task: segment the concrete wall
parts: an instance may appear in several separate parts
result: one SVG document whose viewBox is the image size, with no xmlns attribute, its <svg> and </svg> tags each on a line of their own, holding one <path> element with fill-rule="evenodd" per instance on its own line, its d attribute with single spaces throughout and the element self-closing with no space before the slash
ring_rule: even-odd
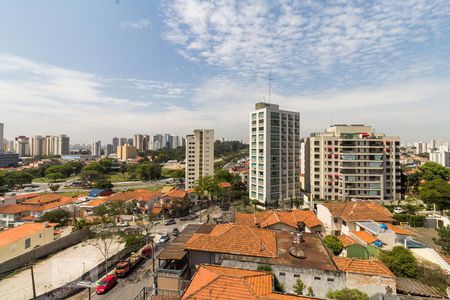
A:
<svg viewBox="0 0 450 300">
<path fill-rule="evenodd" d="M 18 256 L 3 262 L 0 265 L 0 274 L 8 272 L 23 266 L 31 261 L 44 257 L 52 253 L 62 250 L 80 242 L 84 239 L 88 237 L 89 233 L 88 231 L 76 231 L 66 236 L 54 241 L 44 245 Z M 53 234 L 53 227 L 52 230 L 52 236 Z"/>
<path fill-rule="evenodd" d="M 391 278 L 378 276 L 370 276 L 362 274 L 350 273 L 346 273 L 346 284 L 349 289 L 355 288 L 363 292 L 368 293 L 369 297 L 379 293 L 386 294 L 389 290 L 392 294 L 396 294 L 396 283 L 395 278 Z"/>
<path fill-rule="evenodd" d="M 212 253 L 208 252 L 198 251 L 189 251 L 189 259 L 190 277 L 192 277 L 196 272 L 196 267 L 197 269 L 200 264 L 219 264 L 219 254 Z"/>
<path fill-rule="evenodd" d="M 33 248 L 45 246 L 45 245 L 51 243 L 54 239 L 54 227 L 46 227 L 42 226 L 42 230 L 26 237 L 22 239 L 15 241 L 0 247 L 0 263 L 10 260 L 21 255 L 25 253 L 31 252 Z M 29 240 L 29 245 L 30 246 L 26 247 L 26 241 Z"/>
<path fill-rule="evenodd" d="M 341 230 L 342 226 L 342 222 L 341 218 L 337 218 L 337 223 L 334 223 L 334 219 L 329 211 L 326 207 L 321 204 L 317 204 L 317 216 L 320 221 L 324 224 L 326 233 L 330 234 L 337 230 Z"/>
<path fill-rule="evenodd" d="M 306 287 L 304 293 L 306 294 L 308 286 L 312 286 L 315 297 L 325 298 L 328 291 L 345 288 L 345 274 L 337 271 L 329 271 L 314 269 L 306 269 L 289 266 L 271 265 L 272 271 L 284 288 L 287 293 L 294 293 L 293 287 L 298 279 L 302 280 Z M 255 262 L 246 262 L 234 260 L 229 260 L 225 259 L 222 264 L 224 266 L 255 270 L 257 269 L 259 264 Z"/>
</svg>

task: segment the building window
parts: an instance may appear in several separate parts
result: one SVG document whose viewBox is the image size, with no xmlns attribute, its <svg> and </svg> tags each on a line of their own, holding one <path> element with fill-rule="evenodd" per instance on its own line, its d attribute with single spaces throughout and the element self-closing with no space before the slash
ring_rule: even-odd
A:
<svg viewBox="0 0 450 300">
<path fill-rule="evenodd" d="M 31 239 L 29 238 L 25 240 L 25 249 L 29 248 L 31 245 Z"/>
<path fill-rule="evenodd" d="M 42 233 L 39 233 L 39 238 L 42 238 Z"/>
<path fill-rule="evenodd" d="M 321 280 L 321 277 L 316 277 L 315 275 L 314 280 Z"/>
<path fill-rule="evenodd" d="M 281 272 L 280 271 L 279 276 L 285 276 L 287 274 L 285 272 Z"/>
<path fill-rule="evenodd" d="M 327 281 L 330 282 L 334 282 L 334 278 L 327 278 Z"/>
<path fill-rule="evenodd" d="M 294 278 L 297 278 L 301 276 L 298 274 L 294 274 Z"/>
</svg>

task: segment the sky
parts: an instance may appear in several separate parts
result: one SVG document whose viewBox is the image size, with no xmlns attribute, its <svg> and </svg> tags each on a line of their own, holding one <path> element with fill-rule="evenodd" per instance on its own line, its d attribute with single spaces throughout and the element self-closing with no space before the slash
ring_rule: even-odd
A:
<svg viewBox="0 0 450 300">
<path fill-rule="evenodd" d="M 113 137 L 130 137 L 136 133 L 153 134 L 160 133 L 187 134 L 196 128 L 214 128 L 216 138 L 248 140 L 248 117 L 256 102 L 269 100 L 284 109 L 301 112 L 301 136 L 320 131 L 335 123 L 364 123 L 372 126 L 378 131 L 410 141 L 437 138 L 450 139 L 450 0 L 399 0 L 357 1 L 270 0 L 265 1 L 231 0 L 204 1 L 194 0 L 153 0 L 49 1 L 3 0 L 0 4 L 0 122 L 5 124 L 5 137 L 66 134 L 71 137 L 71 143 L 91 143 L 97 139 L 110 144 Z M 271 91 L 269 99 L 269 73 L 271 78 Z"/>
</svg>

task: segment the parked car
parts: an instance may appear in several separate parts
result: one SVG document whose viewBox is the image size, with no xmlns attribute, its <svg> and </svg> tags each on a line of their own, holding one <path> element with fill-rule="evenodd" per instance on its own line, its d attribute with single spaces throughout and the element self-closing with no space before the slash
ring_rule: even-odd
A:
<svg viewBox="0 0 450 300">
<path fill-rule="evenodd" d="M 178 236 L 180 233 L 179 229 L 175 227 L 173 230 L 173 234 L 174 236 Z"/>
<path fill-rule="evenodd" d="M 167 234 L 163 235 L 160 237 L 160 238 L 159 242 L 163 244 L 168 242 L 170 240 L 170 236 Z"/>
<path fill-rule="evenodd" d="M 166 227 L 167 225 L 171 225 L 176 224 L 176 221 L 174 219 L 170 219 L 165 223 Z"/>
<path fill-rule="evenodd" d="M 96 293 L 99 294 L 103 294 L 107 292 L 113 288 L 117 283 L 117 279 L 115 275 L 107 275 L 100 283 L 97 287 L 96 289 Z"/>
<path fill-rule="evenodd" d="M 401 207 L 395 207 L 394 209 L 394 213 L 399 214 L 404 212 L 403 208 Z"/>
</svg>

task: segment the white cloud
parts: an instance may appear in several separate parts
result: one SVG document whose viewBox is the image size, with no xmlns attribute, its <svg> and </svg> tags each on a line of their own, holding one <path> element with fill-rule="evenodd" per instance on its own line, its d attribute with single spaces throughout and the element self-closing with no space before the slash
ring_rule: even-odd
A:
<svg viewBox="0 0 450 300">
<path fill-rule="evenodd" d="M 147 29 L 152 27 L 152 24 L 150 20 L 148 19 L 143 19 L 133 22 L 123 22 L 121 25 L 122 28 L 128 28 L 141 30 L 143 29 Z"/>
<path fill-rule="evenodd" d="M 72 137 L 72 142 L 89 142 L 100 139 L 108 143 L 113 136 L 129 137 L 138 132 L 152 134 L 162 132 L 170 132 L 185 135 L 195 128 L 215 128 L 217 137 L 248 140 L 248 116 L 255 102 L 261 101 L 266 92 L 266 86 L 222 77 L 211 78 L 198 86 L 138 79 L 106 78 L 97 75 L 34 62 L 17 56 L 0 55 L 0 117 L 5 126 L 6 137 L 11 138 L 18 135 L 53 134 L 66 133 Z M 332 122 L 349 123 L 366 123 L 372 125 L 378 130 L 394 135 L 400 135 L 408 139 L 444 135 L 450 126 L 448 118 L 450 91 L 450 80 L 421 80 L 380 86 L 376 88 L 366 87 L 322 92 L 309 95 L 287 94 L 275 89 L 272 101 L 282 108 L 301 112 L 302 135 L 315 131 L 321 131 Z M 138 100 L 113 96 L 112 88 L 125 88 L 139 95 L 143 93 L 145 97 Z"/>
<path fill-rule="evenodd" d="M 179 45 L 180 54 L 193 61 L 203 61 L 213 66 L 220 67 L 236 76 L 251 78 L 265 78 L 270 69 L 279 80 L 298 83 L 335 71 L 338 66 L 346 68 L 346 72 L 352 72 L 356 75 L 346 79 L 347 84 L 352 79 L 357 81 L 366 78 L 385 78 L 377 72 L 381 69 L 388 69 L 401 63 L 408 64 L 415 61 L 409 55 L 415 52 L 413 43 L 440 38 L 449 17 L 450 7 L 448 0 L 419 0 L 397 1 L 390 0 L 370 1 L 344 1 L 340 3 L 325 1 L 261 1 L 239 0 L 229 1 L 173 0 L 165 3 L 167 31 L 162 35 L 169 41 Z M 340 76 L 336 76 L 333 80 L 340 81 Z"/>
</svg>

